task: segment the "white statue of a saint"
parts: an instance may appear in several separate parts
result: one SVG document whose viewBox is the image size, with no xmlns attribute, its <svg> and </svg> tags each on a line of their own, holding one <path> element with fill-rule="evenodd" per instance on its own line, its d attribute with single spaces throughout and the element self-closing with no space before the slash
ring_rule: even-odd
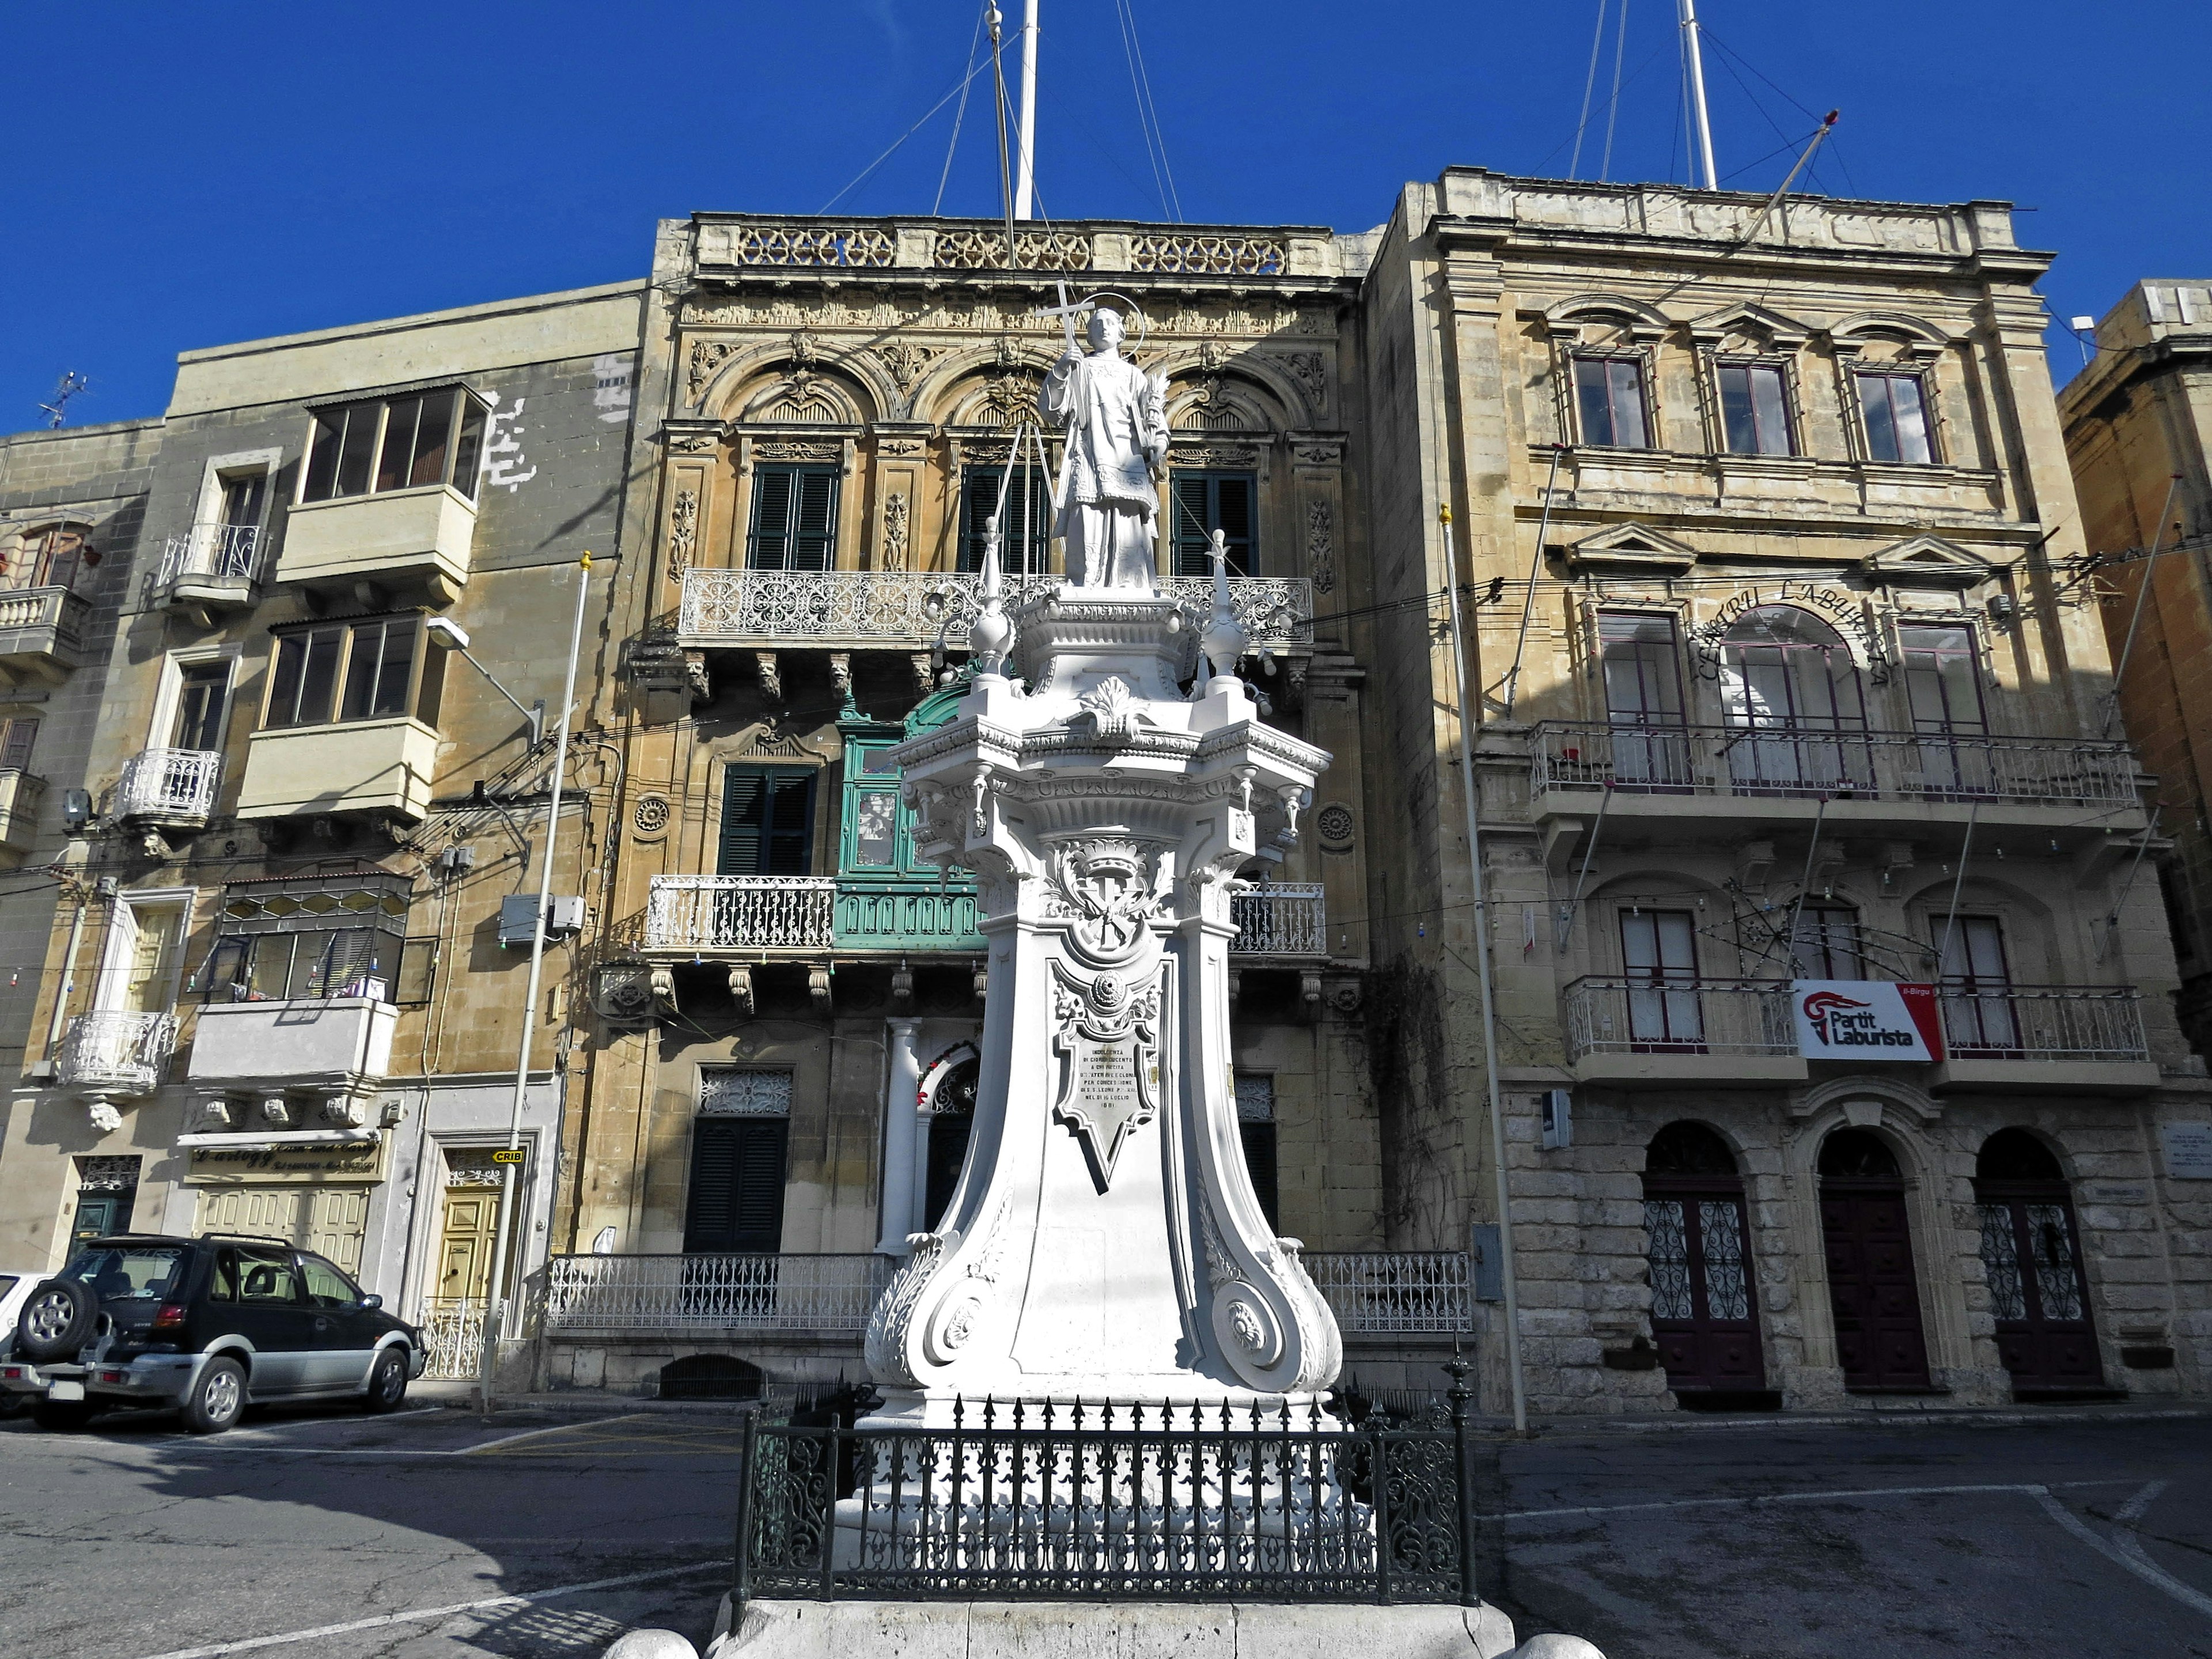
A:
<svg viewBox="0 0 2212 1659">
<path fill-rule="evenodd" d="M 1103 307 L 1093 311 L 1085 331 L 1091 349 L 1087 356 L 1071 346 L 1048 372 L 1039 396 L 1039 410 L 1043 420 L 1066 431 L 1065 491 L 1054 530 L 1065 539 L 1066 571 L 1076 588 L 1155 591 L 1158 495 L 1153 472 L 1164 464 L 1169 438 L 1164 379 L 1148 376 L 1119 353 L 1126 329 L 1119 313 Z"/>
</svg>

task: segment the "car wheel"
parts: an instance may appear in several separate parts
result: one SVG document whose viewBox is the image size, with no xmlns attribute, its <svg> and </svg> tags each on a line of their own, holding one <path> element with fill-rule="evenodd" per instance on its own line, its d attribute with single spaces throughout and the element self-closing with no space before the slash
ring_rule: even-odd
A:
<svg viewBox="0 0 2212 1659">
<path fill-rule="evenodd" d="M 405 1349 L 395 1346 L 384 1350 L 377 1358 L 369 1379 L 364 1405 L 366 1410 L 374 1413 L 386 1413 L 398 1409 L 404 1401 L 409 1380 L 409 1356 Z"/>
<path fill-rule="evenodd" d="M 206 1361 L 180 1411 L 185 1426 L 192 1432 L 204 1434 L 224 1431 L 237 1423 L 246 1401 L 246 1372 L 237 1360 L 220 1357 Z"/>
<path fill-rule="evenodd" d="M 66 1432 L 79 1431 L 88 1425 L 98 1408 L 93 1402 L 40 1400 L 33 1407 L 33 1419 L 39 1426 L 48 1431 Z"/>
<path fill-rule="evenodd" d="M 24 1304 L 16 1322 L 15 1352 L 21 1358 L 37 1364 L 71 1358 L 94 1337 L 98 1313 L 98 1298 L 90 1286 L 77 1279 L 55 1278 L 40 1284 Z"/>
</svg>

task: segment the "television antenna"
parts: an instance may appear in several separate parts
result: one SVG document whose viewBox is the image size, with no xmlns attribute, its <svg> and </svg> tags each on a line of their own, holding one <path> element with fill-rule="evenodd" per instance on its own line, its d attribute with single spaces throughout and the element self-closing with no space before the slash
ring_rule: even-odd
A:
<svg viewBox="0 0 2212 1659">
<path fill-rule="evenodd" d="M 58 383 L 51 402 L 40 404 L 40 411 L 51 417 L 46 423 L 49 428 L 57 429 L 64 426 L 66 406 L 71 399 L 85 392 L 89 386 L 88 377 L 72 370 L 64 372 Z"/>
</svg>

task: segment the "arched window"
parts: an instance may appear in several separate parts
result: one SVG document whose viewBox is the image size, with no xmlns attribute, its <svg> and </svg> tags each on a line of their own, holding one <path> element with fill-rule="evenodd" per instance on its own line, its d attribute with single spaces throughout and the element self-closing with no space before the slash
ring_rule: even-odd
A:
<svg viewBox="0 0 2212 1659">
<path fill-rule="evenodd" d="M 1643 1184 L 1652 1299 L 1653 1335 L 1672 1390 L 1685 1399 L 1765 1389 L 1742 1183 L 1733 1153 L 1720 1136 L 1706 1126 L 1682 1121 L 1662 1128 L 1649 1145 Z"/>
<path fill-rule="evenodd" d="M 1753 608 L 1729 627 L 1721 644 L 1720 678 L 1726 720 L 1750 733 L 1729 744 L 1732 783 L 1740 793 L 1787 794 L 1845 790 L 1871 783 L 1864 703 L 1858 671 L 1849 647 L 1834 629 L 1813 613 L 1795 605 L 1772 605 Z"/>
<path fill-rule="evenodd" d="M 937 1085 L 931 1097 L 927 1153 L 924 1227 L 934 1232 L 941 1224 L 961 1174 L 971 1138 L 980 1069 L 978 1060 L 971 1057 L 954 1066 Z"/>
<path fill-rule="evenodd" d="M 1854 1393 L 1925 1392 L 1930 1386 L 1901 1170 L 1892 1147 L 1870 1130 L 1848 1127 L 1832 1133 L 1821 1146 L 1818 1160 L 1822 1225 L 1837 1346 L 1846 1388 Z"/>
<path fill-rule="evenodd" d="M 2000 1354 L 2020 1396 L 2101 1389 L 2103 1381 L 2069 1188 L 2057 1159 L 2045 1144 L 2023 1128 L 2002 1129 L 1985 1140 L 1978 1156 L 1974 1185 L 1980 1229 L 1980 1244 Z"/>
</svg>

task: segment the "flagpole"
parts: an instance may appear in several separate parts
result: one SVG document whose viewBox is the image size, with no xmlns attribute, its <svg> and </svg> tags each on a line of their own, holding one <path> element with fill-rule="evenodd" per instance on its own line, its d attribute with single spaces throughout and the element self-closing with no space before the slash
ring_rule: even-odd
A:
<svg viewBox="0 0 2212 1659">
<path fill-rule="evenodd" d="M 1014 218 L 1024 221 L 1031 219 L 1034 176 L 1035 126 L 1040 0 L 1025 0 L 1022 39 L 1021 66 L 1022 80 L 1019 108 L 1018 170 L 1015 193 Z"/>
</svg>

